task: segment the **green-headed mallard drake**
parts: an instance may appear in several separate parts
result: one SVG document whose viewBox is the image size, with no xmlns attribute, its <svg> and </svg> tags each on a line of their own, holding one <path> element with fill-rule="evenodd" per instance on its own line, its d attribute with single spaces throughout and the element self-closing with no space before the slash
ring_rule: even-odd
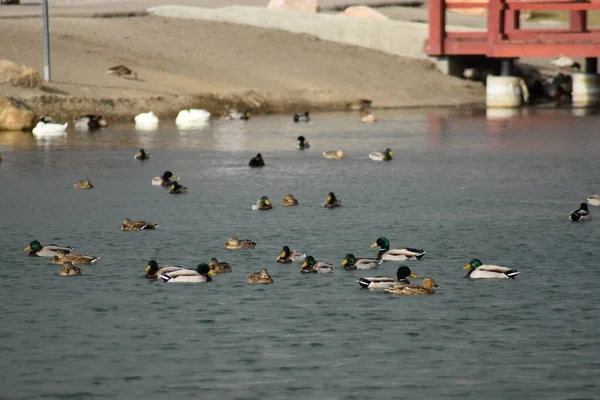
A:
<svg viewBox="0 0 600 400">
<path fill-rule="evenodd" d="M 267 196 L 262 196 L 256 203 L 252 205 L 252 209 L 255 210 L 270 210 L 273 208 L 272 205 Z"/>
<path fill-rule="evenodd" d="M 249 119 L 251 115 L 248 111 L 240 111 L 232 109 L 233 110 L 228 110 L 224 116 L 223 115 L 223 119 L 228 120 L 249 120 Z"/>
<path fill-rule="evenodd" d="M 150 158 L 148 152 L 147 154 L 143 148 L 140 148 L 134 157 L 134 159 L 141 160 L 146 160 Z"/>
<path fill-rule="evenodd" d="M 230 249 L 253 249 L 256 247 L 257 241 L 250 240 L 246 239 L 241 240 L 236 237 L 230 237 L 224 245 L 225 248 Z"/>
<path fill-rule="evenodd" d="M 160 225 L 145 221 L 134 221 L 128 218 L 125 218 L 122 224 L 120 229 L 123 230 L 128 231 L 151 230 L 156 229 Z"/>
<path fill-rule="evenodd" d="M 263 159 L 261 153 L 257 153 L 257 155 L 250 160 L 248 164 L 251 167 L 261 167 L 265 166 L 264 160 Z"/>
<path fill-rule="evenodd" d="M 292 194 L 288 194 L 286 195 L 285 195 L 280 204 L 282 206 L 295 206 L 299 204 Z"/>
<path fill-rule="evenodd" d="M 216 258 L 212 257 L 210 261 L 209 266 L 212 272 L 217 273 L 225 273 L 232 272 L 232 268 L 230 263 L 224 262 L 219 262 Z"/>
<path fill-rule="evenodd" d="M 85 180 L 80 180 L 76 182 L 73 186 L 78 189 L 89 189 L 94 188 L 93 184 L 91 183 L 89 179 L 83 179 Z"/>
<path fill-rule="evenodd" d="M 131 69 L 124 65 L 117 65 L 119 66 L 114 66 L 107 69 L 106 73 L 109 74 L 113 74 L 126 79 L 137 80 L 138 76 L 137 73 L 132 71 Z"/>
<path fill-rule="evenodd" d="M 519 273 L 516 269 L 512 269 L 495 265 L 485 265 L 478 259 L 472 259 L 469 264 L 462 268 L 465 270 L 469 270 L 466 277 L 473 279 L 504 279 L 513 278 Z"/>
<path fill-rule="evenodd" d="M 310 148 L 310 144 L 309 143 L 305 138 L 304 136 L 298 136 L 297 139 L 296 144 L 296 148 L 300 150 L 302 150 Z"/>
<path fill-rule="evenodd" d="M 390 148 L 386 148 L 384 152 L 373 152 L 369 153 L 369 157 L 371 160 L 378 161 L 388 161 L 392 160 L 392 152 Z"/>
<path fill-rule="evenodd" d="M 322 261 L 316 261 L 313 256 L 307 256 L 304 262 L 301 267 L 301 273 L 305 274 L 308 273 L 332 273 L 334 268 L 332 264 Z"/>
<path fill-rule="evenodd" d="M 306 255 L 304 254 L 299 253 L 295 251 L 291 251 L 289 247 L 287 246 L 283 246 L 281 254 L 277 257 L 276 262 L 281 263 L 303 262 L 306 258 Z"/>
<path fill-rule="evenodd" d="M 600 196 L 599 194 L 595 194 L 597 195 L 594 195 L 587 197 L 587 201 L 589 205 L 596 206 L 600 206 Z M 1 160 L 1 155 L 0 157 L 0 162 Z"/>
<path fill-rule="evenodd" d="M 377 268 L 382 261 L 383 260 L 371 258 L 361 258 L 357 259 L 353 254 L 347 254 L 345 258 L 341 263 L 341 267 L 342 265 L 345 270 L 363 269 L 372 269 Z"/>
<path fill-rule="evenodd" d="M 323 152 L 323 156 L 326 158 L 331 159 L 341 159 L 345 157 L 345 153 L 341 150 L 328 150 Z"/>
<path fill-rule="evenodd" d="M 273 279 L 272 278 L 269 274 L 267 270 L 268 269 L 263 268 L 260 272 L 256 273 L 256 272 L 248 274 L 246 278 L 246 283 L 253 284 L 268 284 L 273 283 Z"/>
<path fill-rule="evenodd" d="M 178 183 L 177 181 L 173 181 L 169 189 L 168 193 L 171 194 L 183 194 L 187 193 L 187 187 L 184 186 L 179 184 Z"/>
<path fill-rule="evenodd" d="M 58 251 L 62 251 L 68 253 L 74 249 L 72 247 L 55 244 L 47 244 L 41 245 L 39 241 L 35 240 L 30 242 L 29 246 L 28 246 L 23 250 L 29 252 L 28 254 L 29 256 L 52 257 L 56 255 Z"/>
<path fill-rule="evenodd" d="M 413 248 L 390 249 L 390 245 L 388 239 L 384 237 L 380 237 L 370 247 L 375 247 L 379 246 L 380 248 L 376 258 L 381 259 L 385 261 L 397 261 L 416 260 L 420 260 L 426 253 L 424 250 Z"/>
<path fill-rule="evenodd" d="M 68 276 L 81 275 L 81 269 L 78 267 L 69 262 L 66 262 L 62 264 L 59 274 L 61 276 Z"/>
<path fill-rule="evenodd" d="M 396 278 L 379 276 L 373 277 L 360 277 L 357 281 L 362 288 L 374 290 L 381 289 L 385 289 L 394 285 L 402 284 L 403 285 L 407 285 L 411 282 L 406 278 L 410 277 L 417 278 L 416 274 L 413 274 L 409 267 L 405 266 L 400 266 L 397 270 Z"/>
<path fill-rule="evenodd" d="M 577 222 L 581 222 L 588 221 L 592 220 L 592 216 L 589 212 L 587 203 L 581 203 L 579 208 L 575 210 L 572 211 L 569 216 L 570 221 Z"/>
<path fill-rule="evenodd" d="M 107 126 L 108 124 L 107 120 L 101 115 L 87 114 L 79 117 L 74 120 L 74 125 L 77 130 L 96 130 Z"/>
<path fill-rule="evenodd" d="M 94 263 L 100 259 L 100 257 L 86 255 L 81 253 L 75 253 L 69 252 L 69 253 L 59 250 L 53 258 L 52 261 L 53 264 L 62 264 L 66 262 L 69 262 L 73 264 L 90 264 Z"/>
<path fill-rule="evenodd" d="M 171 186 L 173 182 L 171 179 L 175 180 L 178 178 L 170 171 L 165 171 L 162 176 L 158 176 L 152 179 L 152 185 L 167 187 Z"/>
<path fill-rule="evenodd" d="M 435 292 L 434 288 L 441 288 L 435 282 L 432 278 L 424 278 L 422 284 L 422 285 L 411 284 L 407 285 L 395 285 L 384 290 L 395 295 L 427 295 L 434 294 Z"/>
<path fill-rule="evenodd" d="M 215 275 L 215 273 L 211 271 L 209 266 L 205 263 L 202 263 L 197 265 L 196 269 L 191 269 L 183 268 L 170 272 L 161 273 L 159 276 L 164 282 L 175 283 L 196 283 L 211 282 L 213 278 L 209 275 Z"/>
<path fill-rule="evenodd" d="M 377 121 L 376 117 L 372 114 L 365 110 L 362 110 L 361 113 L 361 122 L 366 123 L 375 122 Z"/>
<path fill-rule="evenodd" d="M 145 275 L 145 279 L 158 279 L 160 274 L 164 274 L 164 273 L 176 271 L 185 268 L 178 266 L 166 266 L 164 265 L 159 267 L 157 262 L 154 260 L 150 260 L 147 265 L 145 269 L 146 274 Z"/>
<path fill-rule="evenodd" d="M 338 200 L 333 192 L 329 192 L 328 196 L 323 205 L 324 208 L 333 208 L 340 207 L 343 205 L 342 204 L 341 200 Z"/>
<path fill-rule="evenodd" d="M 309 122 L 310 120 L 309 112 L 307 111 L 303 112 L 305 113 L 299 114 L 294 114 L 293 119 L 294 122 Z"/>
</svg>

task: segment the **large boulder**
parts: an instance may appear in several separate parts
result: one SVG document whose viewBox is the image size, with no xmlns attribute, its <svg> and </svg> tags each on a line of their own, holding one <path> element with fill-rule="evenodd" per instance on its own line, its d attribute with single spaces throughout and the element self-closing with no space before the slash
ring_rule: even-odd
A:
<svg viewBox="0 0 600 400">
<path fill-rule="evenodd" d="M 316 13 L 318 5 L 318 0 L 271 0 L 266 8 L 273 9 L 285 9 L 298 11 L 302 11 Z"/>
<path fill-rule="evenodd" d="M 10 131 L 31 130 L 33 126 L 36 117 L 35 113 L 24 104 L 13 98 L 0 96 L 0 131 Z"/>
<path fill-rule="evenodd" d="M 39 73 L 35 68 L 19 65 L 7 60 L 0 60 L 0 84 L 8 84 L 16 86 L 31 88 L 38 88 L 42 86 L 42 79 Z"/>
</svg>

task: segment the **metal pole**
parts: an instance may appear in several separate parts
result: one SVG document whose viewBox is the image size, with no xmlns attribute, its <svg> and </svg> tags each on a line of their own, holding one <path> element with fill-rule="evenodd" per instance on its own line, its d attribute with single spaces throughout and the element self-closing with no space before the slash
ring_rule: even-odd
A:
<svg viewBox="0 0 600 400">
<path fill-rule="evenodd" d="M 49 27 L 48 4 L 48 0 L 43 0 L 43 8 L 44 42 L 44 79 L 48 82 L 50 82 L 50 50 Z"/>
</svg>

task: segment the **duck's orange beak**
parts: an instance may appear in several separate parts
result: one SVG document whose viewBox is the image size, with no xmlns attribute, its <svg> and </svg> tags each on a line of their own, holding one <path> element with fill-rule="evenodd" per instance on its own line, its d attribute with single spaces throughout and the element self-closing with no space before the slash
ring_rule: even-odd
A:
<svg viewBox="0 0 600 400">
<path fill-rule="evenodd" d="M 148 265 L 145 269 L 146 272 L 149 272 L 151 269 L 152 268 Z"/>
<path fill-rule="evenodd" d="M 348 264 L 348 263 L 347 259 L 345 259 L 341 262 L 340 266 L 341 264 L 342 266 Z"/>
<path fill-rule="evenodd" d="M 213 270 L 211 270 L 207 273 L 214 276 L 217 275 Z"/>
<path fill-rule="evenodd" d="M 307 262 L 304 262 L 301 267 L 302 268 L 304 268 L 308 266 Z"/>
<path fill-rule="evenodd" d="M 23 251 L 30 251 L 31 250 L 31 246 L 27 246 Z"/>
<path fill-rule="evenodd" d="M 470 264 L 467 265 L 461 269 L 466 270 L 467 270 L 472 268 Z"/>
<path fill-rule="evenodd" d="M 375 243 L 370 246 L 371 248 L 379 246 L 376 244 L 378 243 Z"/>
<path fill-rule="evenodd" d="M 418 278 L 418 276 L 417 276 L 413 273 L 412 272 L 409 276 L 413 278 Z"/>
</svg>

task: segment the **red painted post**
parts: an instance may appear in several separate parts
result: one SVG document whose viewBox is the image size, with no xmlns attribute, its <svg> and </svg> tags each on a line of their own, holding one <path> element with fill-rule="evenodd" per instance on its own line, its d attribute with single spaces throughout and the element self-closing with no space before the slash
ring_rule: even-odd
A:
<svg viewBox="0 0 600 400">
<path fill-rule="evenodd" d="M 486 55 L 489 57 L 494 57 L 494 45 L 500 41 L 504 30 L 502 24 L 503 26 L 503 20 L 502 16 L 503 10 L 501 9 L 504 5 L 503 0 L 489 0 L 488 5 L 488 21 L 487 28 L 488 30 L 487 47 Z"/>
<path fill-rule="evenodd" d="M 430 55 L 435 55 L 439 56 L 444 55 L 445 24 L 445 0 L 429 0 L 428 4 L 429 22 L 429 36 L 426 47 L 426 53 Z"/>
<path fill-rule="evenodd" d="M 572 32 L 583 32 L 587 31 L 587 11 L 585 10 L 577 11 L 569 11 L 569 30 Z"/>
</svg>

